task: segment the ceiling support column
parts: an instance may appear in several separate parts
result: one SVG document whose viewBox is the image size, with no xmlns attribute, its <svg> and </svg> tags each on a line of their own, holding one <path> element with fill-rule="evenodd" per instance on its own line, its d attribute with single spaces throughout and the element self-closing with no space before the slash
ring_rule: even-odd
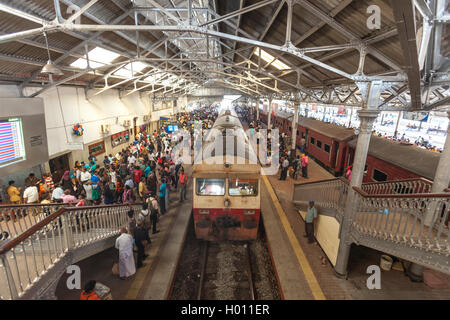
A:
<svg viewBox="0 0 450 320">
<path fill-rule="evenodd" d="M 358 205 L 359 197 L 353 187 L 361 187 L 363 180 L 365 166 L 374 124 L 378 116 L 380 111 L 376 109 L 381 95 L 381 83 L 375 82 L 371 82 L 366 108 L 358 111 L 360 121 L 360 125 L 357 143 L 352 170 L 351 180 L 349 185 L 344 214 L 341 221 L 339 236 L 340 240 L 339 248 L 335 270 L 338 275 L 346 276 L 349 256 L 352 241 L 350 235 L 352 226 L 353 218 Z"/>
<path fill-rule="evenodd" d="M 447 135 L 443 151 L 441 154 L 440 158 L 433 183 L 431 193 L 444 193 L 444 190 L 448 188 L 450 183 L 450 122 L 447 129 Z M 440 212 L 437 207 L 438 204 L 435 202 L 431 202 L 425 212 L 425 217 L 424 226 L 429 227 L 427 228 L 433 227 L 439 217 L 437 216 Z M 415 263 L 411 263 L 406 273 L 412 281 L 417 282 L 423 282 L 423 275 L 424 267 L 420 265 Z M 448 113 L 449 120 L 450 118 L 450 110 Z"/>
<path fill-rule="evenodd" d="M 271 97 L 267 100 L 269 101 L 268 114 L 267 129 L 271 129 L 272 127 L 271 128 L 271 123 L 272 107 L 272 97 Z"/>
<path fill-rule="evenodd" d="M 291 152 L 291 158 L 295 158 L 296 156 L 296 149 L 297 133 L 298 119 L 299 115 L 300 101 L 296 101 L 298 100 L 294 101 L 294 115 L 292 123 L 292 129 Z"/>
</svg>

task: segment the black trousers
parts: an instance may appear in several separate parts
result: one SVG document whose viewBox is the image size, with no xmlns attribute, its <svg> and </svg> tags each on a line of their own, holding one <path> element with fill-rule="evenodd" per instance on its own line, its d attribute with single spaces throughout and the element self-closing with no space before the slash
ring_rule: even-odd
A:
<svg viewBox="0 0 450 320">
<path fill-rule="evenodd" d="M 303 167 L 302 165 L 302 176 L 303 178 L 307 178 L 307 166 Z"/>
<path fill-rule="evenodd" d="M 150 217 L 152 226 L 152 231 L 154 234 L 157 230 L 156 226 L 157 224 L 157 215 L 154 215 L 153 217 L 153 215 Z"/>
<path fill-rule="evenodd" d="M 314 223 L 305 223 L 305 231 L 308 238 L 308 241 L 309 243 L 314 242 Z"/>
<path fill-rule="evenodd" d="M 287 176 L 288 168 L 283 168 L 281 174 L 280 180 L 286 180 Z"/>
<path fill-rule="evenodd" d="M 159 200 L 159 203 L 161 214 L 165 214 L 166 210 L 165 205 L 165 197 L 161 197 Z"/>
<path fill-rule="evenodd" d="M 142 266 L 144 258 L 145 252 L 145 247 L 142 245 L 137 245 L 137 267 L 138 267 Z"/>
</svg>

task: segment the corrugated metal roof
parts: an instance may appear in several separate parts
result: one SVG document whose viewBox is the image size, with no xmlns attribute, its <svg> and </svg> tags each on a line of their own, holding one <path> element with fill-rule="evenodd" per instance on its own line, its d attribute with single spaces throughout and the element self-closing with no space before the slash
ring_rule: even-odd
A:
<svg viewBox="0 0 450 320">
<path fill-rule="evenodd" d="M 357 39 L 365 40 L 397 28 L 390 0 L 308 0 L 308 4 L 312 5 L 339 24 Z M 263 40 L 271 44 L 284 45 L 287 20 L 287 7 L 285 3 L 263 38 L 262 34 L 282 1 L 276 2 L 216 24 L 220 32 Z M 292 42 L 300 48 L 346 44 L 352 40 L 309 10 L 299 1 L 293 7 Z M 298 57 L 271 51 L 276 57 L 294 68 L 301 68 L 305 72 L 300 79 L 300 84 L 307 87 L 320 86 L 338 81 L 349 83 L 348 79 L 316 65 L 312 65 Z M 82 24 L 108 24 L 132 7 L 131 0 L 99 0 L 81 18 Z M 43 47 L 45 42 L 41 34 L 22 41 L 0 44 L 0 54 L 13 55 L 22 58 L 44 61 L 48 60 L 46 51 Z M 118 32 L 108 31 L 101 34 L 95 41 L 89 45 L 89 50 L 100 44 L 106 48 L 121 52 L 123 56 L 132 57 L 136 55 L 136 32 Z M 355 48 L 345 50 L 338 50 L 307 53 L 308 56 L 352 74 L 358 70 L 359 62 L 359 53 Z M 92 36 L 96 32 L 73 32 L 68 31 L 48 34 L 53 60 L 80 44 L 86 38 Z M 52 0 L 8 0 L 3 3 L 46 20 L 54 20 L 56 15 Z M 403 53 L 398 36 L 394 34 L 369 46 L 391 60 L 395 64 L 401 67 L 405 64 Z M 36 23 L 4 12 L 0 12 L 0 29 L 3 34 L 11 33 L 39 27 Z M 202 40 L 185 39 L 177 42 L 173 38 L 182 34 L 178 32 L 170 34 L 169 56 L 182 52 L 192 55 L 186 51 L 206 51 L 206 42 Z M 392 71 L 391 63 L 383 62 L 381 58 L 368 54 L 364 70 L 365 74 L 379 74 Z M 382 20 L 382 30 L 370 30 L 366 27 L 367 9 L 369 5 L 377 5 L 381 8 Z M 241 0 L 216 1 L 218 15 L 223 16 L 240 8 Z M 140 43 L 150 46 L 170 33 L 164 32 L 139 32 Z M 67 10 L 71 6 L 84 7 L 90 0 L 60 0 L 63 18 L 68 18 L 74 10 Z M 241 49 L 250 45 L 221 38 L 221 50 L 223 54 L 234 49 Z M 258 60 L 253 54 L 254 46 L 237 54 L 227 56 L 237 62 L 249 58 L 257 64 Z M 179 7 L 186 8 L 188 0 L 156 0 L 160 5 L 167 8 Z M 278 72 L 273 74 L 292 84 L 297 83 L 297 72 L 282 74 Z M 140 14 L 140 23 L 156 23 L 155 14 L 150 14 L 145 17 Z M 130 25 L 135 24 L 133 12 L 119 23 Z M 218 64 L 213 66 L 194 62 L 193 67 L 208 69 L 219 68 Z M 69 56 L 61 61 L 59 65 L 70 65 L 77 57 Z M 164 46 L 162 46 L 148 57 L 164 56 Z M 278 89 L 293 91 L 293 86 L 278 82 Z M 210 1 L 192 0 L 194 7 L 201 7 Z M 247 0 L 242 2 L 246 7 L 262 2 L 259 0 Z M 443 52 L 448 51 L 448 41 L 444 32 Z M 171 10 L 174 15 L 186 19 L 187 11 L 177 13 Z M 238 24 L 244 32 L 237 32 L 230 24 Z M 273 81 L 266 77 L 265 83 L 272 87 Z M 81 47 L 76 53 L 83 55 L 85 48 Z M 183 35 L 198 37 L 203 35 L 186 33 Z M 137 1 L 150 7 L 150 3 L 144 0 Z M 272 65 L 266 68 L 272 72 L 277 71 Z M 165 13 L 158 13 L 159 21 L 164 17 Z M 234 75 L 238 69 L 225 71 Z M 204 77 L 218 77 L 214 74 L 208 74 Z M 263 92 L 273 92 L 261 86 Z M 330 53 L 342 52 L 329 58 Z M 200 15 L 200 25 L 205 19 Z M 199 56 L 207 58 L 205 54 Z M 40 69 L 34 66 L 34 70 Z"/>
<path fill-rule="evenodd" d="M 435 174 L 440 158 L 440 153 L 430 151 L 411 145 L 407 145 L 380 137 L 372 136 L 370 142 L 368 154 L 379 159 L 383 160 L 405 169 L 418 175 L 426 178 L 432 180 L 435 178 Z M 349 146 L 355 149 L 357 142 L 357 138 L 356 138 L 349 142 Z"/>
</svg>

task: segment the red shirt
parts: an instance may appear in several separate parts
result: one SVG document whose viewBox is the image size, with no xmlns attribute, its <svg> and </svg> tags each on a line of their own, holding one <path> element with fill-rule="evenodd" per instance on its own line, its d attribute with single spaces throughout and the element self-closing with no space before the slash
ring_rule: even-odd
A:
<svg viewBox="0 0 450 320">
<path fill-rule="evenodd" d="M 135 169 L 133 173 L 134 177 L 134 182 L 139 183 L 141 178 L 143 174 L 142 170 L 138 169 Z"/>
<path fill-rule="evenodd" d="M 181 174 L 180 172 L 179 177 L 179 182 L 182 183 L 186 183 L 187 181 L 187 174 Z"/>
<path fill-rule="evenodd" d="M 84 291 L 83 290 L 80 296 L 80 300 L 100 300 L 99 296 L 94 292 L 87 293 Z"/>
</svg>

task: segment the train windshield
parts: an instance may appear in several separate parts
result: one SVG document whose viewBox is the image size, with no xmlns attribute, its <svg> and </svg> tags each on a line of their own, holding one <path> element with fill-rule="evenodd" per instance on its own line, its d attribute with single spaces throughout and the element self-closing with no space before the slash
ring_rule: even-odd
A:
<svg viewBox="0 0 450 320">
<path fill-rule="evenodd" d="M 232 196 L 256 196 L 258 193 L 258 180 L 256 179 L 230 179 L 228 188 L 229 190 L 229 195 Z"/>
<path fill-rule="evenodd" d="M 225 179 L 206 179 L 198 178 L 196 181 L 196 191 L 197 195 L 204 196 L 221 196 L 225 195 Z"/>
</svg>

